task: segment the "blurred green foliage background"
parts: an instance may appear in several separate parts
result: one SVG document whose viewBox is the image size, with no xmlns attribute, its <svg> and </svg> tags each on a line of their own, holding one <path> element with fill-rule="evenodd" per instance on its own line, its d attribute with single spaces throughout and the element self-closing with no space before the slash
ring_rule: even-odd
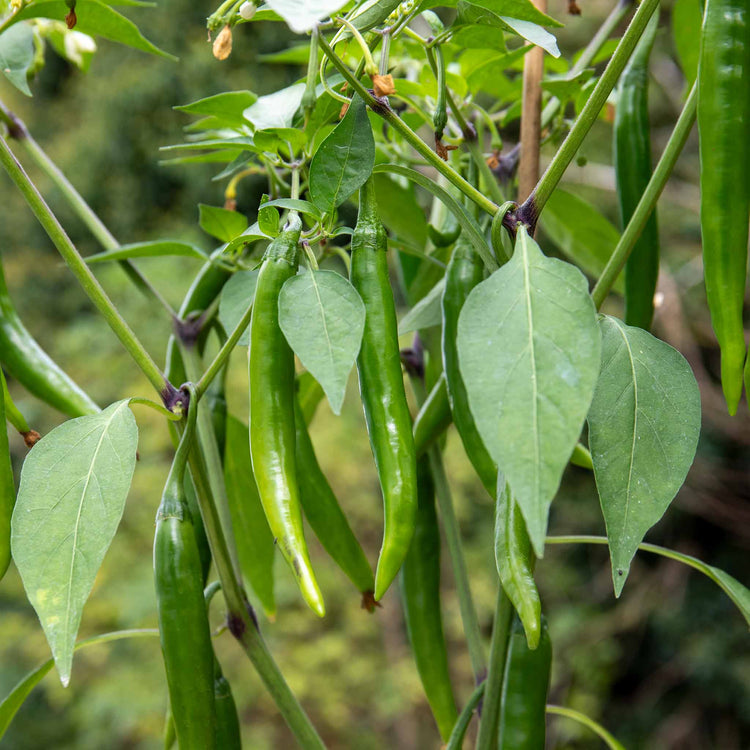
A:
<svg viewBox="0 0 750 750">
<path fill-rule="evenodd" d="M 586 712 L 609 728 L 628 748 L 737 749 L 750 747 L 750 652 L 745 624 L 726 597 L 708 580 L 674 562 L 639 554 L 621 599 L 615 602 L 604 548 L 554 546 L 539 563 L 537 577 L 553 638 L 554 662 L 550 701 Z M 159 146 L 179 142 L 188 119 L 170 108 L 225 90 L 248 88 L 262 94 L 293 82 L 301 73 L 291 66 L 261 65 L 261 55 L 283 49 L 290 37 L 280 23 L 236 28 L 233 55 L 221 64 L 212 58 L 204 26 L 211 4 L 164 0 L 155 10 L 126 9 L 150 39 L 181 58 L 179 65 L 103 42 L 86 76 L 50 52 L 29 101 L 0 81 L 0 93 L 123 243 L 172 236 L 212 247 L 197 225 L 197 202 L 221 205 L 223 185 L 211 181 L 215 167 L 160 167 Z M 320 621 L 304 606 L 283 563 L 277 563 L 279 617 L 261 627 L 285 675 L 331 748 L 434 748 L 440 744 L 409 653 L 397 587 L 393 587 L 374 616 L 360 609 L 358 594 L 311 536 L 312 557 L 330 610 Z M 707 316 L 700 270 L 696 143 L 693 137 L 659 206 L 664 256 L 656 333 L 686 354 L 701 385 L 705 419 L 699 452 L 684 489 L 647 540 L 686 551 L 747 581 L 750 528 L 750 419 L 744 405 L 734 420 L 725 415 L 716 380 L 718 357 Z M 1 744 L 13 750 L 159 748 L 167 695 L 157 638 L 93 647 L 76 655 L 71 686 L 63 690 L 53 673 L 30 695 Z M 73 280 L 7 178 L 0 176 L 0 248 L 10 291 L 28 327 L 47 351 L 102 404 L 130 395 L 150 395 L 149 387 Z M 172 452 L 164 422 L 152 411 L 137 407 L 140 458 L 125 514 L 84 613 L 80 637 L 122 628 L 156 626 L 151 559 L 154 516 Z M 354 378 L 340 419 L 323 404 L 311 429 L 319 458 L 371 560 L 375 561 L 381 538 L 382 507 Z M 445 453 L 480 620 L 488 636 L 497 582 L 493 558 L 492 509 L 451 430 Z M 48 647 L 13 566 L 0 587 L 0 693 L 5 695 L 22 675 L 49 656 Z M 249 664 L 226 632 L 217 639 L 217 650 L 240 710 L 246 747 L 259 750 L 291 746 L 292 740 Z M 618 222 L 610 158 L 611 126 L 602 120 L 582 148 L 590 164 L 569 168 L 567 189 L 580 192 Z M 681 79 L 668 30 L 670 6 L 666 4 L 655 59 L 652 109 L 655 151 L 663 146 L 680 105 Z M 170 322 L 134 290 L 118 267 L 97 267 L 98 276 L 153 355 L 161 362 Z M 570 469 L 552 510 L 551 533 L 605 533 L 591 475 Z M 444 615 L 457 698 L 462 705 L 472 686 L 449 563 L 444 555 Z M 199 265 L 195 260 L 145 260 L 139 265 L 176 307 Z M 601 1 L 585 3 L 582 18 L 567 17 L 563 0 L 554 1 L 550 11 L 569 25 L 558 34 L 565 55 L 585 44 L 609 7 Z M 84 255 L 99 249 L 45 179 L 30 172 Z M 563 718 L 549 719 L 549 747 L 598 748 L 600 741 Z M 45 434 L 62 418 L 11 383 L 12 393 L 33 427 Z M 230 369 L 229 407 L 239 417 L 246 412 L 246 372 L 240 351 Z M 253 218 L 263 185 L 248 180 L 242 184 L 237 207 Z M 26 451 L 17 435 L 11 435 L 14 464 L 18 471 Z"/>
</svg>

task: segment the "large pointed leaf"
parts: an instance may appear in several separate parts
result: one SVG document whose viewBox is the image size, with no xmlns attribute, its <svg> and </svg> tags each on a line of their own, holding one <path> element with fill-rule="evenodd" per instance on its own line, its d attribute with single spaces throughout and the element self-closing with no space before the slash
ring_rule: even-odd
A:
<svg viewBox="0 0 750 750">
<path fill-rule="evenodd" d="M 616 318 L 603 315 L 600 321 L 603 343 L 600 375 L 589 414 L 589 438 L 596 482 L 609 539 L 615 594 L 619 596 L 627 577 L 631 561 L 646 532 L 660 519 L 682 484 L 695 456 L 701 421 L 701 407 L 698 387 L 689 365 L 679 352 L 640 328 L 628 326 Z"/>
<path fill-rule="evenodd" d="M 346 4 L 348 0 L 318 0 L 314 3 L 307 0 L 267 0 L 267 5 L 285 20 L 287 24 L 292 31 L 299 34 L 312 30 L 318 22 L 333 14 Z"/>
<path fill-rule="evenodd" d="M 226 427 L 225 478 L 230 512 L 237 545 L 237 551 L 242 572 L 260 601 L 266 616 L 273 617 L 276 611 L 273 568 L 275 549 L 275 542 L 262 507 L 251 465 L 249 450 L 249 435 L 248 426 L 229 414 Z"/>
<path fill-rule="evenodd" d="M 100 36 L 106 39 L 126 45 L 142 51 L 172 59 L 177 58 L 161 50 L 144 37 L 135 24 L 100 0 L 77 0 L 76 5 L 77 24 L 75 30 L 94 36 Z M 36 0 L 20 10 L 9 19 L 9 24 L 33 18 L 47 18 L 64 22 L 69 10 L 65 0 Z"/>
<path fill-rule="evenodd" d="M 559 260 L 545 257 L 521 225 L 512 259 L 471 292 L 460 314 L 457 340 L 461 369 L 476 425 L 490 454 L 504 474 L 523 514 L 536 555 L 543 554 L 549 507 L 577 441 L 593 395 L 600 362 L 600 334 L 586 279 L 577 268 Z"/>
<path fill-rule="evenodd" d="M 335 413 L 340 414 L 348 378 L 360 348 L 365 323 L 365 308 L 360 296 L 348 280 L 334 271 L 320 270 L 291 277 L 284 285 L 279 296 L 279 324 L 289 344 L 306 368 L 322 386 Z"/>
<path fill-rule="evenodd" d="M 374 138 L 364 101 L 356 95 L 350 105 L 344 118 L 323 141 L 312 160 L 310 168 L 310 193 L 313 203 L 323 212 L 330 213 L 364 184 L 373 170 L 375 154 Z"/>
<path fill-rule="evenodd" d="M 88 264 L 101 262 L 125 260 L 135 258 L 175 256 L 193 257 L 203 260 L 207 260 L 207 254 L 195 245 L 177 240 L 156 240 L 118 246 L 118 248 L 93 255 L 86 258 Z"/>
<path fill-rule="evenodd" d="M 51 649 L 63 686 L 69 683 L 75 641 L 84 605 L 121 518 L 135 465 L 138 434 L 136 422 L 126 400 L 115 403 L 99 413 L 67 421 L 42 438 L 30 452 L 23 466 L 17 502 L 13 513 L 11 542 L 13 555 L 28 597 L 40 620 Z"/>
</svg>

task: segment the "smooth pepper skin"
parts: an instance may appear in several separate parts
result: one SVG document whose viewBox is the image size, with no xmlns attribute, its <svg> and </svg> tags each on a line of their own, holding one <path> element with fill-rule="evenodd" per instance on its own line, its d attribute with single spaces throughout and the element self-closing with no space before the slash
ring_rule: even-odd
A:
<svg viewBox="0 0 750 750">
<path fill-rule="evenodd" d="M 214 692 L 216 715 L 216 750 L 242 750 L 241 733 L 237 710 L 230 684 L 224 676 L 217 659 L 214 663 Z"/>
<path fill-rule="evenodd" d="M 414 422 L 413 433 L 417 458 L 421 457 L 445 432 L 452 422 L 452 417 L 445 376 L 442 373 L 428 395 Z"/>
<path fill-rule="evenodd" d="M 369 180 L 360 190 L 360 205 L 358 219 L 352 238 L 351 281 L 364 302 L 366 314 L 362 345 L 357 360 L 361 396 L 370 440 L 384 499 L 384 536 L 375 576 L 375 599 L 380 600 L 394 579 L 406 556 L 414 531 L 417 500 L 416 461 L 410 414 L 407 403 L 401 366 L 395 307 L 388 274 L 387 257 L 387 236 L 378 216 L 373 181 Z"/>
<path fill-rule="evenodd" d="M 503 685 L 499 725 L 498 750 L 545 750 L 545 717 L 552 656 L 552 650 L 546 620 L 542 619 L 542 630 L 539 646 L 533 651 L 528 648 L 523 629 L 518 619 L 514 618 L 513 629 L 509 641 Z"/>
<path fill-rule="evenodd" d="M 454 422 L 461 438 L 467 455 L 488 492 L 493 498 L 496 492 L 497 468 L 481 440 L 469 407 L 468 396 L 459 368 L 459 358 L 456 344 L 459 314 L 470 292 L 483 278 L 483 268 L 481 260 L 467 239 L 462 234 L 457 242 L 446 272 L 446 283 L 442 300 L 443 320 L 442 349 L 444 369 Z"/>
<path fill-rule="evenodd" d="M 32 394 L 70 417 L 75 417 L 97 413 L 101 410 L 97 405 L 49 356 L 31 335 L 21 321 L 11 301 L 6 284 L 2 267 L 0 263 L 0 361 L 7 372 Z"/>
<path fill-rule="evenodd" d="M 729 413 L 735 414 L 741 396 L 745 355 L 742 313 L 748 254 L 748 204 L 750 197 L 750 60 L 750 36 L 747 0 L 707 0 L 704 14 L 698 75 L 698 101 L 697 110 L 701 171 L 701 226 L 705 285 L 712 324 L 720 346 L 722 385 Z"/>
<path fill-rule="evenodd" d="M 423 687 L 443 741 L 447 741 L 457 719 L 457 711 L 450 678 L 440 605 L 440 549 L 441 541 L 434 499 L 434 486 L 428 456 L 423 456 L 418 462 L 417 469 L 418 487 L 418 506 L 415 533 L 401 571 L 401 583 L 405 616 L 409 640 Z"/>
<path fill-rule="evenodd" d="M 193 390 L 188 413 L 188 421 L 170 471 L 157 515 L 154 549 L 154 564 L 159 626 L 171 706 L 180 750 L 203 750 L 215 748 L 214 658 L 209 624 L 203 591 L 203 575 L 201 561 L 184 490 L 183 479 L 194 432 L 197 407 Z"/>
<path fill-rule="evenodd" d="M 15 488 L 11 462 L 8 435 L 6 424 L 5 407 L 5 401 L 1 394 L 4 388 L 0 387 L 0 580 L 3 577 L 9 566 L 11 558 L 10 540 L 11 534 L 11 521 L 15 500 Z M 0 386 L 4 386 L 4 376 L 0 370 Z"/>
<path fill-rule="evenodd" d="M 250 415 L 250 450 L 252 465 L 262 505 L 272 532 L 283 556 L 289 564 L 308 605 L 321 617 L 325 614 L 323 599 L 312 569 L 304 536 L 296 464 L 296 439 L 294 410 L 295 388 L 294 355 L 279 326 L 278 296 L 285 281 L 295 275 L 298 265 L 298 245 L 301 229 L 300 217 L 292 213 L 286 228 L 267 248 L 258 276 L 250 326 L 249 367 Z"/>
<path fill-rule="evenodd" d="M 623 227 L 627 225 L 651 177 L 652 167 L 648 110 L 648 71 L 649 59 L 658 26 L 658 14 L 653 15 L 619 81 L 614 128 L 614 162 L 618 197 Z M 653 301 L 657 283 L 659 266 L 659 239 L 657 219 L 653 211 L 625 266 L 625 323 L 649 330 L 654 312 Z"/>
<path fill-rule="evenodd" d="M 369 563 L 344 514 L 332 489 L 318 463 L 299 400 L 295 397 L 296 456 L 298 480 L 302 507 L 304 514 L 322 545 L 346 575 L 363 595 L 363 607 L 371 608 L 374 585 L 374 576 Z"/>
</svg>

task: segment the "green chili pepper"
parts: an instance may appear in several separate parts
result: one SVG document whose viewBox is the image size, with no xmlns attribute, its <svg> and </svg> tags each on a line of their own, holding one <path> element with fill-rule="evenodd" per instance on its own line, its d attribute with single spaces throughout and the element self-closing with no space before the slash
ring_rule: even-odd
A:
<svg viewBox="0 0 750 750">
<path fill-rule="evenodd" d="M 29 426 L 25 418 L 15 405 L 10 395 L 4 375 L 0 372 L 0 379 L 2 387 L 2 397 L 4 404 L 4 412 L 5 418 L 20 434 L 24 435 L 30 431 Z"/>
<path fill-rule="evenodd" d="M 380 600 L 394 579 L 407 553 L 414 529 L 417 502 L 416 463 L 410 415 L 407 403 L 401 367 L 395 308 L 388 274 L 387 255 L 387 236 L 378 216 L 374 184 L 371 177 L 360 190 L 360 203 L 358 219 L 352 238 L 351 280 L 364 302 L 366 314 L 362 345 L 357 360 L 361 396 L 371 444 L 383 494 L 385 522 L 384 537 L 376 572 L 375 599 Z"/>
<path fill-rule="evenodd" d="M 11 530 L 11 519 L 15 501 L 15 487 L 11 462 L 8 435 L 5 420 L 6 414 L 4 398 L 0 398 L 0 580 L 4 576 L 9 566 L 11 558 L 10 540 Z M 6 387 L 4 377 L 0 369 L 0 379 L 3 389 Z"/>
<path fill-rule="evenodd" d="M 541 637 L 538 648 L 533 651 L 529 649 L 520 622 L 515 618 L 508 648 L 503 684 L 498 743 L 499 750 L 545 750 L 545 713 L 549 684 L 552 650 L 546 620 L 542 620 Z"/>
<path fill-rule="evenodd" d="M 742 316 L 748 252 L 748 206 L 750 199 L 750 65 L 750 42 L 747 0 L 706 0 L 702 30 L 698 77 L 698 121 L 701 173 L 701 224 L 705 285 L 712 324 L 721 349 L 721 374 L 723 390 L 730 414 L 736 413 L 742 390 L 745 347 Z"/>
<path fill-rule="evenodd" d="M 224 676 L 218 661 L 214 659 L 214 694 L 216 718 L 216 750 L 242 750 L 241 734 L 238 713 L 230 684 Z"/>
<path fill-rule="evenodd" d="M 497 569 L 503 588 L 521 619 L 529 648 L 536 649 L 539 645 L 541 630 L 541 604 L 533 573 L 535 559 L 523 518 L 509 487 L 503 477 L 499 475 L 498 495 L 496 503 L 495 550 Z"/>
<path fill-rule="evenodd" d="M 471 291 L 483 278 L 483 264 L 467 239 L 462 235 L 457 242 L 446 273 L 446 284 L 442 299 L 443 317 L 443 363 L 454 422 L 464 445 L 466 453 L 490 495 L 495 497 L 497 480 L 497 468 L 482 442 L 470 411 L 467 393 L 459 368 L 459 362 L 456 340 L 459 315 L 465 301 Z"/>
<path fill-rule="evenodd" d="M 410 643 L 422 684 L 442 739 L 446 742 L 458 717 L 450 678 L 440 605 L 440 549 L 441 541 L 435 505 L 433 480 L 428 456 L 424 456 L 417 462 L 418 504 L 415 532 L 401 571 L 401 583 L 405 616 Z"/>
<path fill-rule="evenodd" d="M 74 417 L 97 413 L 101 410 L 93 401 L 44 351 L 23 325 L 11 301 L 5 281 L 2 266 L 0 263 L 0 361 L 12 377 L 20 383 L 32 394 L 69 416 Z"/>
<path fill-rule="evenodd" d="M 308 371 L 304 371 L 297 376 L 297 397 L 307 425 L 311 423 L 319 404 L 325 395 L 323 390 L 318 382 Z"/>
<path fill-rule="evenodd" d="M 436 247 L 446 247 L 452 245 L 457 239 L 461 233 L 461 225 L 456 217 L 452 212 L 448 212 L 440 229 L 436 228 L 433 224 L 428 224 L 428 235 L 430 239 Z"/>
<path fill-rule="evenodd" d="M 415 419 L 413 431 L 414 435 L 415 451 L 418 458 L 426 452 L 445 432 L 452 422 L 452 418 L 445 376 L 442 373 L 431 390 Z"/>
<path fill-rule="evenodd" d="M 159 626 L 171 706 L 180 748 L 200 750 L 215 747 L 214 661 L 210 630 L 203 592 L 203 578 L 200 557 L 184 490 L 185 470 L 195 430 L 198 402 L 191 386 L 186 427 L 171 467 L 157 515 L 154 549 L 154 564 Z"/>
<path fill-rule="evenodd" d="M 297 472 L 302 508 L 309 523 L 324 548 L 362 594 L 362 607 L 373 611 L 374 576 L 370 565 L 345 516 L 332 489 L 318 463 L 299 400 L 295 399 L 296 450 Z"/>
<path fill-rule="evenodd" d="M 623 226 L 627 225 L 651 177 L 652 167 L 648 110 L 648 77 L 649 59 L 658 27 L 658 15 L 654 13 L 619 81 L 614 127 L 614 161 L 617 189 Z M 645 226 L 625 266 L 625 320 L 627 324 L 649 330 L 654 310 L 653 300 L 656 289 L 659 266 L 659 236 L 655 210 Z"/>
<path fill-rule="evenodd" d="M 270 527 L 282 554 L 290 566 L 307 603 L 321 617 L 325 612 L 323 600 L 312 569 L 304 536 L 296 468 L 294 402 L 295 398 L 294 355 L 279 326 L 278 297 L 284 282 L 296 273 L 299 253 L 298 245 L 302 225 L 297 213 L 291 213 L 286 229 L 268 246 L 258 275 L 250 327 L 249 369 L 250 409 L 250 450 L 253 470 L 262 504 Z"/>
</svg>

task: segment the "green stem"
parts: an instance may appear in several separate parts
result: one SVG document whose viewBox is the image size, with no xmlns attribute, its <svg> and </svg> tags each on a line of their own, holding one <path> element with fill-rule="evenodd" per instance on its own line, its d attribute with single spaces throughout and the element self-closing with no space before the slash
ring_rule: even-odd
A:
<svg viewBox="0 0 750 750">
<path fill-rule="evenodd" d="M 498 590 L 491 642 L 489 668 L 486 681 L 485 695 L 476 746 L 476 750 L 489 750 L 497 746 L 497 730 L 499 718 L 503 681 L 510 634 L 510 627 L 513 608 L 501 585 Z"/>
<path fill-rule="evenodd" d="M 440 451 L 437 446 L 433 446 L 428 454 L 435 487 L 437 502 L 449 552 L 456 586 L 460 613 L 475 681 L 477 684 L 485 677 L 487 666 L 486 657 L 477 616 L 472 597 L 468 574 L 463 552 L 458 522 L 455 513 L 450 489 Z M 422 408 L 427 396 L 423 380 L 415 375 L 410 378 L 418 408 Z"/>
<path fill-rule="evenodd" d="M 465 734 L 471 720 L 474 712 L 482 698 L 484 694 L 486 684 L 484 681 L 476 686 L 458 717 L 444 750 L 461 750 Z"/>
<path fill-rule="evenodd" d="M 235 544 L 223 470 L 223 466 L 210 413 L 205 403 L 198 408 L 197 434 L 198 442 L 205 464 L 214 504 L 219 517 L 229 555 L 232 562 L 235 574 L 241 581 L 241 575 L 238 556 Z M 178 344 L 188 380 L 196 383 L 202 370 L 200 358 L 195 347 L 187 345 L 178 338 Z"/>
<path fill-rule="evenodd" d="M 649 20 L 658 6 L 660 0 L 643 0 L 620 41 L 611 59 L 591 94 L 587 102 L 567 136 L 529 197 L 516 212 L 516 219 L 526 224 L 533 234 L 539 215 L 576 153 L 586 135 L 596 121 L 600 111 L 618 80 Z"/>
<path fill-rule="evenodd" d="M 420 154 L 429 165 L 433 167 L 456 187 L 460 191 L 469 198 L 488 214 L 494 215 L 498 209 L 497 205 L 485 196 L 457 173 L 448 163 L 444 161 L 413 131 L 392 111 L 386 102 L 375 98 L 369 92 L 352 73 L 332 49 L 322 34 L 319 38 L 319 43 L 324 51 L 328 60 L 333 64 L 346 80 L 351 88 L 361 97 L 370 108 L 396 130 L 412 148 Z M 647 2 L 655 2 L 658 0 L 643 0 Z"/>
<path fill-rule="evenodd" d="M 146 398 L 134 397 L 129 400 L 128 405 L 141 405 L 146 406 L 154 410 L 172 422 L 176 422 L 181 420 L 183 416 L 182 411 L 178 414 L 151 400 Z"/>
<path fill-rule="evenodd" d="M 661 157 L 653 172 L 640 200 L 592 292 L 592 297 L 597 308 L 600 308 L 638 240 L 671 174 L 690 133 L 696 117 L 697 99 L 697 84 L 694 83 L 672 133 Z"/>
<path fill-rule="evenodd" d="M 575 710 L 565 707 L 547 704 L 546 709 L 547 714 L 561 716 L 573 720 L 586 727 L 600 737 L 610 750 L 625 750 L 624 746 L 609 732 L 599 724 L 584 714 Z"/>
<path fill-rule="evenodd" d="M 567 74 L 566 79 L 573 79 L 588 67 L 608 40 L 611 34 L 634 4 L 634 0 L 618 0 L 617 3 L 581 54 L 579 58 Z M 546 127 L 556 115 L 561 106 L 561 101 L 556 97 L 552 97 L 548 102 L 542 113 L 542 128 Z"/>
<path fill-rule="evenodd" d="M 165 401 L 174 394 L 174 389 L 128 325 L 91 271 L 34 185 L 13 154 L 4 138 L 0 138 L 0 162 L 21 192 L 37 218 L 88 296 L 144 374 Z"/>
<path fill-rule="evenodd" d="M 32 160 L 60 191 L 73 211 L 89 230 L 104 250 L 109 251 L 117 249 L 121 246 L 104 224 L 59 168 L 31 135 L 23 122 L 0 101 L 0 120 L 8 124 L 9 136 L 22 143 Z M 129 260 L 118 261 L 120 266 L 137 288 L 147 296 L 157 301 L 174 318 L 176 313 L 163 297 Z"/>
</svg>

